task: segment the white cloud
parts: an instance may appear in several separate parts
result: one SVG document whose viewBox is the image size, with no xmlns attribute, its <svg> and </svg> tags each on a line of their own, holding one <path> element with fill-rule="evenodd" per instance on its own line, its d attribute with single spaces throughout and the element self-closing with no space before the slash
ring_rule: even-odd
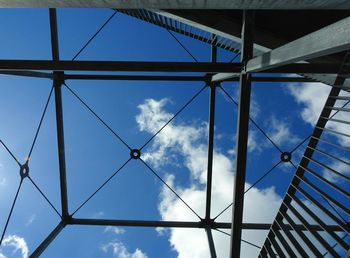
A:
<svg viewBox="0 0 350 258">
<path fill-rule="evenodd" d="M 36 218 L 36 214 L 32 214 L 27 221 L 25 225 L 27 226 L 27 227 L 33 223 Z"/>
<path fill-rule="evenodd" d="M 93 214 L 92 215 L 93 218 L 100 218 L 104 215 L 104 211 L 99 211 Z"/>
<path fill-rule="evenodd" d="M 148 256 L 138 248 L 133 252 L 128 251 L 126 246 L 121 242 L 114 240 L 116 241 L 112 241 L 102 246 L 101 245 L 101 250 L 105 252 L 106 253 L 110 250 L 112 250 L 113 256 L 113 257 L 118 258 L 147 258 Z"/>
<path fill-rule="evenodd" d="M 340 173 L 344 175 L 350 175 L 349 167 L 350 166 L 346 164 L 339 161 L 334 161 L 328 165 L 331 168 Z M 323 176 L 328 180 L 334 183 L 343 181 L 344 182 L 342 178 L 329 170 L 323 169 Z M 350 163 L 350 160 L 344 157 L 339 157 L 338 155 L 338 157 L 346 162 Z"/>
<path fill-rule="evenodd" d="M 304 121 L 314 126 L 316 123 L 328 96 L 331 88 L 325 84 L 319 83 L 309 83 L 297 84 L 294 83 L 288 86 L 289 91 L 295 99 L 297 103 L 304 105 L 301 115 Z"/>
<path fill-rule="evenodd" d="M 293 84 L 288 86 L 289 91 L 295 99 L 297 103 L 303 105 L 303 109 L 301 113 L 301 116 L 305 122 L 309 123 L 311 126 L 315 126 L 329 94 L 331 87 L 321 83 L 304 83 L 302 84 Z M 350 126 L 342 123 L 334 122 L 328 122 L 326 127 L 334 130 L 340 132 L 346 133 L 350 130 Z M 346 146 L 350 146 L 350 138 L 348 137 L 333 134 L 337 139 L 340 144 Z M 341 120 L 350 121 L 350 112 L 340 112 L 333 117 Z M 337 101 L 335 106 L 341 107 L 345 102 L 343 101 Z M 350 96 L 350 94 L 342 91 L 340 93 L 341 96 Z"/>
<path fill-rule="evenodd" d="M 264 148 L 264 144 L 261 143 L 264 141 L 259 140 L 258 132 L 254 130 L 249 130 L 248 139 L 248 151 L 251 152 L 256 152 L 260 153 L 263 149 Z M 261 136 L 259 137 L 263 137 L 265 136 Z"/>
<path fill-rule="evenodd" d="M 279 120 L 274 116 L 272 116 L 269 120 L 269 128 L 268 135 L 270 135 L 271 139 L 279 146 L 283 145 L 284 144 L 294 144 L 299 142 L 300 138 L 295 135 L 290 131 L 290 127 L 288 123 L 284 121 Z"/>
<path fill-rule="evenodd" d="M 0 176 L 0 186 L 4 186 L 7 185 L 7 181 L 6 177 L 2 176 Z M 4 166 L 1 162 L 0 165 L 0 172 L 3 168 Z"/>
<path fill-rule="evenodd" d="M 120 234 L 124 234 L 126 231 L 123 229 L 118 227 L 108 226 L 104 229 L 104 233 L 109 232 L 119 235 Z"/>
<path fill-rule="evenodd" d="M 9 247 L 14 249 L 12 252 L 13 255 L 19 251 L 21 254 L 22 258 L 27 258 L 29 253 L 29 250 L 26 242 L 25 239 L 19 236 L 15 235 L 9 235 L 4 238 L 2 244 L 4 248 Z M 6 257 L 5 254 L 0 252 L 0 258 L 2 258 Z"/>
<path fill-rule="evenodd" d="M 143 156 L 145 160 L 156 166 L 165 168 L 170 160 L 166 157 L 171 153 L 181 156 L 184 160 L 184 164 L 191 178 L 191 184 L 186 187 L 177 184 L 175 174 L 169 172 L 165 180 L 198 213 L 203 217 L 205 206 L 205 189 L 207 166 L 207 146 L 205 145 L 207 124 L 198 125 L 178 123 L 171 123 L 155 138 L 151 150 Z M 214 150 L 212 202 L 212 215 L 216 215 L 232 201 L 233 183 L 233 159 L 218 150 Z M 261 189 L 253 188 L 246 196 L 244 210 L 244 221 L 264 222 L 271 223 L 281 202 L 281 198 L 275 193 L 274 188 Z M 170 229 L 170 244 L 178 253 L 178 258 L 202 258 L 209 257 L 209 253 L 206 236 L 204 230 L 178 229 Z M 151 133 L 155 133 L 173 115 L 163 110 L 167 100 L 163 99 L 159 101 L 149 99 L 139 106 L 140 112 L 136 119 L 141 130 Z M 196 216 L 178 199 L 165 187 L 161 190 L 159 209 L 162 220 L 199 220 Z M 228 257 L 228 237 L 222 234 L 214 234 L 214 239 L 219 257 Z M 258 244 L 262 244 L 267 232 L 253 232 L 243 231 L 243 238 Z M 253 257 L 257 255 L 258 249 L 250 248 L 243 244 L 242 257 Z M 231 208 L 219 218 L 224 221 L 231 221 Z M 251 185 L 246 184 L 246 188 Z"/>
<path fill-rule="evenodd" d="M 3 178 L 0 178 L 0 186 L 4 186 L 7 185 L 7 179 L 5 177 L 1 177 Z"/>
<path fill-rule="evenodd" d="M 254 119 L 256 119 L 260 113 L 261 111 L 260 106 L 257 100 L 256 96 L 253 91 L 251 94 L 250 103 L 250 117 Z M 237 103 L 239 103 L 239 86 L 237 85 L 238 87 L 235 87 L 233 93 L 229 93 Z M 232 100 L 231 100 L 220 90 L 221 93 L 224 97 L 228 101 L 232 103 Z M 225 88 L 226 92 L 230 92 L 226 89 Z"/>
</svg>

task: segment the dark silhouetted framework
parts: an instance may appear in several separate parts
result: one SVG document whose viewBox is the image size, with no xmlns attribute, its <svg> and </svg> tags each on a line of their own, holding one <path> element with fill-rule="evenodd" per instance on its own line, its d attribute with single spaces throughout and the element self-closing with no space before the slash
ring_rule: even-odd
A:
<svg viewBox="0 0 350 258">
<path fill-rule="evenodd" d="M 23 164 L 19 162 L 15 155 L 8 147 L 5 140 L 0 139 L 0 143 L 18 164 L 20 171 L 20 180 L 17 191 L 2 232 L 0 244 L 3 240 L 24 180 L 30 181 L 61 219 L 60 223 L 34 251 L 30 257 L 39 257 L 62 230 L 68 225 L 97 225 L 110 226 L 203 228 L 206 232 L 210 249 L 211 257 L 217 257 L 212 234 L 213 229 L 231 237 L 230 257 L 240 257 L 241 241 L 260 249 L 259 257 L 322 257 L 328 254 L 334 257 L 338 257 L 349 250 L 349 228 L 350 209 L 349 176 L 323 163 L 317 157 L 325 157 L 332 161 L 339 162 L 350 167 L 350 163 L 332 154 L 334 148 L 349 154 L 350 149 L 340 145 L 330 135 L 350 137 L 349 132 L 341 132 L 326 126 L 330 123 L 338 123 L 350 125 L 350 121 L 340 120 L 336 115 L 343 112 L 350 112 L 348 107 L 350 87 L 345 84 L 350 68 L 350 17 L 302 37 L 265 53 L 254 54 L 255 11 L 243 11 L 241 37 L 240 41 L 225 37 L 203 29 L 190 26 L 186 22 L 164 15 L 160 12 L 141 9 L 133 10 L 116 10 L 76 54 L 71 61 L 60 61 L 57 28 L 56 9 L 49 9 L 50 17 L 52 60 L 0 60 L 0 74 L 45 78 L 54 81 L 29 152 L 27 161 Z M 203 82 L 202 87 L 151 137 L 137 148 L 133 148 L 88 105 L 69 85 L 65 80 L 126 80 L 159 81 L 194 81 Z M 197 98 L 206 89 L 210 90 L 206 203 L 205 216 L 201 217 L 142 157 L 141 152 L 162 130 Z M 73 211 L 68 210 L 69 197 L 67 193 L 65 155 L 64 122 L 61 90 L 63 86 L 108 129 L 125 147 L 130 154 L 121 167 L 113 173 Z M 313 132 L 291 150 L 282 150 L 269 136 L 249 115 L 251 88 L 251 82 L 313 82 L 318 80 L 315 74 L 336 74 L 330 93 Z M 187 221 L 157 221 L 79 218 L 74 215 L 123 169 L 132 160 L 138 160 L 180 200 L 199 220 L 195 222 Z M 193 60 L 193 62 L 131 62 L 109 61 L 77 61 L 76 59 L 118 12 L 129 15 L 164 28 Z M 237 137 L 234 190 L 233 202 L 218 214 L 211 214 L 211 200 L 215 119 L 216 95 L 219 92 L 226 96 L 238 109 Z M 54 94 L 59 162 L 61 212 L 54 206 L 30 176 L 29 160 L 42 124 L 49 103 Z M 273 224 L 249 223 L 242 223 L 244 195 L 263 180 L 282 163 L 290 163 L 296 170 Z M 275 164 L 246 190 L 245 182 L 248 132 L 249 122 L 280 152 L 280 160 Z M 199 62 L 176 36 L 175 32 L 211 44 L 211 62 Z M 168 75 L 146 75 L 66 74 L 65 71 L 89 71 L 102 72 L 106 71 L 145 72 L 204 72 L 206 76 Z M 241 239 L 242 229 L 253 230 L 270 230 L 262 247 L 258 246 L 247 239 Z M 322 62 L 299 62 L 340 52 L 343 60 L 337 64 Z M 239 81 L 240 87 L 239 99 L 235 100 L 221 84 L 225 81 Z M 217 62 L 217 51 L 218 47 L 230 51 L 235 55 L 230 62 L 224 63 Z M 303 156 L 299 164 L 294 164 L 291 158 L 294 152 L 306 142 L 308 143 Z M 232 221 L 218 223 L 216 219 L 228 209 L 232 209 Z M 308 74 L 304 77 L 280 76 L 282 74 Z M 324 171 L 337 178 L 336 183 L 325 176 Z M 253 77 L 258 73 L 268 73 L 269 76 Z M 333 36 L 326 40 L 321 40 L 331 32 Z M 227 233 L 224 229 L 231 229 L 231 234 Z"/>
</svg>

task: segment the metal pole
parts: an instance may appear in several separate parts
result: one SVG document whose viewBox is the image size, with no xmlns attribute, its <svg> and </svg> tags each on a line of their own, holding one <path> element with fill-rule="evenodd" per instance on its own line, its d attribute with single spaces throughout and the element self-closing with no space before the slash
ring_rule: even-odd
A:
<svg viewBox="0 0 350 258">
<path fill-rule="evenodd" d="M 141 227 L 153 227 L 176 228 L 206 228 L 206 227 L 222 229 L 231 229 L 231 223 L 223 222 L 215 222 L 211 221 L 208 225 L 201 221 L 196 222 L 192 221 L 164 221 L 142 220 L 125 220 L 103 219 L 94 219 L 74 218 L 70 218 L 66 220 L 66 224 L 71 225 L 88 225 L 111 226 Z M 260 223 L 242 223 L 242 229 L 249 230 L 269 230 L 272 224 Z M 343 231 L 342 228 L 336 225 L 328 225 L 327 228 L 333 231 Z M 310 225 L 311 229 L 315 231 L 324 231 L 324 229 L 318 225 Z M 303 225 L 297 223 L 296 228 L 297 228 L 303 231 L 306 230 Z M 288 225 L 284 225 L 286 230 L 293 230 L 293 228 Z"/>
<path fill-rule="evenodd" d="M 40 256 L 51 243 L 57 236 L 65 226 L 65 224 L 61 221 L 56 227 L 47 237 L 36 249 L 29 257 L 30 258 L 36 258 Z"/>
<path fill-rule="evenodd" d="M 64 138 L 63 115 L 62 101 L 61 88 L 63 81 L 63 72 L 54 72 L 54 77 L 53 82 L 55 93 L 56 122 L 57 126 L 58 153 L 59 161 L 60 183 L 61 196 L 62 216 L 64 220 L 69 215 L 68 210 L 68 202 L 66 180 L 66 172 L 65 155 Z M 51 36 L 52 57 L 53 61 L 59 61 L 59 51 L 57 26 L 56 9 L 49 9 L 50 20 Z"/>
<path fill-rule="evenodd" d="M 211 82 L 210 85 L 209 109 L 209 122 L 208 145 L 208 157 L 207 174 L 207 178 L 206 201 L 206 207 L 205 220 L 210 220 L 211 204 L 212 181 L 213 158 L 214 144 L 214 138 L 215 116 L 215 110 L 216 90 L 216 86 L 214 82 Z M 211 61 L 216 64 L 217 50 L 215 44 L 212 45 L 211 54 L 212 54 Z"/>
<path fill-rule="evenodd" d="M 0 59 L 0 71 L 21 71 L 36 70 L 59 71 L 119 71 L 142 72 L 190 72 L 213 73 L 240 73 L 242 67 L 241 63 L 215 63 L 215 64 L 208 62 L 159 62 L 137 61 L 70 61 L 62 60 L 58 61 L 48 60 L 8 60 Z M 274 68 L 261 73 L 291 73 L 314 74 L 336 74 L 338 70 L 337 66 L 333 64 L 307 64 L 302 63 L 298 64 L 291 64 L 281 67 Z"/>
<path fill-rule="evenodd" d="M 68 200 L 67 189 L 66 174 L 65 151 L 64 136 L 63 117 L 62 100 L 61 89 L 62 83 L 55 79 L 54 80 L 55 99 L 56 115 L 57 134 L 58 148 L 59 165 L 60 183 L 61 200 L 62 214 L 63 219 L 69 215 L 68 210 Z"/>
<path fill-rule="evenodd" d="M 210 251 L 211 255 L 212 258 L 217 258 L 215 247 L 215 246 L 212 234 L 212 230 L 209 228 L 204 229 L 206 230 L 208 240 L 209 244 Z"/>
<path fill-rule="evenodd" d="M 230 257 L 235 258 L 240 256 L 243 211 L 244 193 L 246 170 L 247 144 L 248 140 L 249 118 L 250 99 L 251 89 L 251 75 L 242 70 L 240 77 L 240 97 L 238 109 L 237 139 L 236 150 L 236 172 L 234 186 L 234 203 L 232 211 L 232 223 L 231 236 Z M 241 60 L 244 64 L 252 57 L 253 51 L 253 37 L 254 15 L 254 11 L 244 11 L 243 14 L 242 39 L 242 51 Z"/>
</svg>

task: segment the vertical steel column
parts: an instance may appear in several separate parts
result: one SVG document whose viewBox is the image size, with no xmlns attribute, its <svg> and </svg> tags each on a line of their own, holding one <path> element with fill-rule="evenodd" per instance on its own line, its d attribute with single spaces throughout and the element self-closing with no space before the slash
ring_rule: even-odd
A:
<svg viewBox="0 0 350 258">
<path fill-rule="evenodd" d="M 206 230 L 206 232 L 208 239 L 209 245 L 211 256 L 211 258 L 217 258 L 215 247 L 215 246 L 212 234 L 212 229 L 208 227 L 204 230 Z"/>
<path fill-rule="evenodd" d="M 209 112 L 209 122 L 208 145 L 208 155 L 207 174 L 207 178 L 206 201 L 206 207 L 205 220 L 210 220 L 211 202 L 212 179 L 213 158 L 214 142 L 214 137 L 215 117 L 215 113 L 216 91 L 216 86 L 214 82 L 210 82 Z M 211 50 L 211 59 L 212 63 L 216 63 L 217 55 L 217 49 L 213 41 L 213 44 Z"/>
<path fill-rule="evenodd" d="M 240 91 L 238 111 L 237 133 L 236 154 L 236 173 L 234 183 L 234 196 L 233 194 L 234 203 L 232 211 L 232 221 L 231 238 L 230 257 L 232 258 L 236 258 L 240 256 L 243 211 L 244 193 L 246 170 L 247 146 L 248 139 L 249 119 L 250 100 L 251 88 L 251 75 L 242 70 L 240 77 Z M 254 11 L 243 11 L 242 39 L 241 62 L 245 65 L 248 60 L 251 59 L 253 52 L 253 37 L 254 15 Z"/>
<path fill-rule="evenodd" d="M 66 175 L 65 153 L 64 138 L 63 115 L 62 103 L 61 88 L 63 81 L 63 72 L 54 72 L 54 77 L 53 82 L 55 93 L 56 122 L 57 128 L 58 152 L 59 161 L 60 183 L 61 198 L 62 214 L 63 220 L 69 216 L 68 209 L 68 199 L 67 194 Z M 59 59 L 58 34 L 57 30 L 57 26 L 56 9 L 49 9 L 50 18 L 51 38 L 52 53 L 52 57 L 54 61 L 58 61 Z"/>
<path fill-rule="evenodd" d="M 63 219 L 69 215 L 68 210 L 68 203 L 67 190 L 66 175 L 65 152 L 64 135 L 63 120 L 62 97 L 61 93 L 61 89 L 62 83 L 58 79 L 54 79 L 55 100 L 56 114 L 57 135 L 58 147 L 59 166 L 60 180 L 61 203 L 62 209 L 62 215 Z"/>
<path fill-rule="evenodd" d="M 211 203 L 212 181 L 213 158 L 214 146 L 214 138 L 215 116 L 216 90 L 216 86 L 214 82 L 210 82 L 209 87 L 210 85 L 209 109 L 209 122 L 208 145 L 208 154 L 207 177 L 206 201 L 206 207 L 205 220 L 207 225 L 211 225 L 210 220 L 211 222 L 211 214 L 210 216 L 211 208 Z M 207 226 L 206 231 L 208 239 L 211 256 L 212 258 L 216 258 L 216 252 L 211 230 L 211 227 Z M 211 62 L 216 64 L 217 56 L 217 49 L 215 45 L 215 35 L 213 35 L 213 41 L 211 49 Z"/>
</svg>

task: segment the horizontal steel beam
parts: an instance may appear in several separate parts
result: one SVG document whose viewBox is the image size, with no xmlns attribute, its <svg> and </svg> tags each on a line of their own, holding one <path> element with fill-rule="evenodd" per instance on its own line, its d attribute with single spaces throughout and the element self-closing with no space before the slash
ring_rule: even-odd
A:
<svg viewBox="0 0 350 258">
<path fill-rule="evenodd" d="M 346 18 L 307 35 L 268 52 L 260 55 L 248 61 L 246 68 L 246 72 L 257 72 L 288 64 L 332 54 L 335 53 L 350 49 L 350 17 Z"/>
<path fill-rule="evenodd" d="M 123 80 L 138 81 L 206 81 L 208 77 L 202 76 L 178 76 L 146 75 L 95 75 L 73 74 L 66 74 L 62 77 L 66 80 L 118 80 L 125 81 Z"/>
<path fill-rule="evenodd" d="M 201 72 L 205 73 L 228 72 L 236 72 L 240 70 L 241 64 L 237 63 L 219 63 L 203 62 L 199 63 L 189 62 L 161 62 L 115 61 L 63 61 L 41 60 L 0 60 L 0 70 L 38 70 L 61 71 L 120 71 L 143 72 Z"/>
<path fill-rule="evenodd" d="M 41 78 L 48 79 L 52 79 L 53 76 L 52 73 L 39 72 L 33 71 L 0 71 L 0 74 L 5 75 L 21 76 L 26 77 Z"/>
<path fill-rule="evenodd" d="M 0 0 L 0 7 L 11 7 L 30 8 L 37 7 L 44 8 L 48 7 L 53 8 L 60 8 L 64 7 L 77 8 L 114 8 L 137 9 L 143 8 L 158 9 L 257 9 L 336 9 L 343 9 L 350 8 L 350 5 L 348 1 L 340 0 L 313 0 L 309 1 L 289 0 L 267 0 L 263 1 L 259 0 L 248 0 L 250 1 L 234 0 L 229 1 L 223 0 L 184 0 L 180 1 L 158 0 L 157 1 L 151 0 L 134 0 L 124 1 L 106 0 L 102 1 L 98 0 L 72 0 L 68 1 L 56 0 L 10 0 Z"/>
<path fill-rule="evenodd" d="M 215 73 L 239 73 L 241 69 L 241 63 L 220 63 L 202 62 L 198 63 L 192 62 L 154 62 L 132 61 L 63 61 L 41 60 L 0 60 L 0 71 L 5 70 L 7 74 L 10 71 L 21 71 L 36 70 L 59 71 L 114 71 L 143 72 L 192 72 Z M 339 71 L 337 66 L 326 64 L 291 64 L 286 66 L 270 69 L 263 72 L 266 73 L 317 73 L 321 74 L 326 73 L 335 74 Z M 79 78 L 83 78 L 81 74 Z"/>
<path fill-rule="evenodd" d="M 182 14 L 181 11 L 174 12 L 174 10 L 170 10 L 164 11 L 152 10 L 157 14 L 164 16 L 168 18 L 173 19 L 182 23 L 208 32 L 231 40 L 239 43 L 241 42 L 240 35 L 240 30 L 241 26 L 240 22 L 235 21 L 231 20 L 225 22 L 226 25 L 218 26 L 210 25 L 205 22 L 201 22 L 202 20 L 197 20 L 197 18 Z M 335 74 L 307 74 L 307 77 L 313 80 L 327 84 L 333 86 L 336 76 Z M 258 55 L 271 50 L 271 46 L 259 43 L 260 44 L 254 43 L 254 53 Z M 266 37 L 266 31 L 259 30 L 255 27 L 255 32 L 256 36 Z M 267 37 L 271 40 L 279 46 L 287 43 L 285 42 L 276 43 L 280 41 L 272 35 Z M 218 74 L 218 77 L 214 78 L 214 81 L 221 81 L 226 80 L 231 77 L 221 78 L 225 75 Z M 350 86 L 350 80 L 346 80 L 343 86 Z M 231 27 L 228 31 L 227 27 Z M 302 75 L 306 75 L 303 72 Z"/>
<path fill-rule="evenodd" d="M 118 80 L 122 81 L 126 80 L 133 81 L 190 81 L 206 81 L 208 78 L 205 76 L 164 76 L 142 75 L 95 75 L 73 74 L 66 74 L 62 77 L 66 80 Z M 302 77 L 293 77 L 267 76 L 262 77 L 253 77 L 252 80 L 254 82 L 317 82 L 310 79 Z M 239 77 L 231 77 L 222 81 L 239 81 Z"/>
<path fill-rule="evenodd" d="M 85 225 L 108 226 L 115 226 L 138 227 L 153 227 L 176 228 L 212 228 L 231 229 L 231 223 L 221 222 L 216 222 L 210 221 L 206 223 L 204 220 L 199 222 L 185 221 L 160 221 L 138 220 L 120 220 L 98 219 L 91 219 L 71 218 L 65 223 L 72 225 Z M 243 223 L 242 229 L 247 230 L 269 230 L 271 225 L 267 223 Z M 335 225 L 328 225 L 327 228 L 332 231 L 343 231 L 339 226 Z M 317 225 L 311 225 L 312 228 L 317 231 L 324 231 L 321 227 Z M 296 225 L 301 230 L 305 230 L 304 225 Z M 286 229 L 292 230 L 292 227 L 286 225 Z"/>
<path fill-rule="evenodd" d="M 174 76 L 166 75 L 117 75 L 95 74 L 63 74 L 62 77 L 63 80 L 104 80 L 127 81 L 184 81 L 182 82 L 191 81 L 207 81 L 209 77 L 205 76 L 180 76 L 172 75 Z M 251 77 L 253 82 L 305 82 L 318 82 L 304 77 L 283 77 L 276 75 L 278 76 Z M 53 75 L 54 74 L 50 73 L 31 71 L 0 71 L 0 75 L 4 75 L 17 76 L 38 78 L 49 79 L 53 79 Z M 221 81 L 233 81 L 231 82 L 239 81 L 239 77 L 231 77 Z"/>
</svg>

